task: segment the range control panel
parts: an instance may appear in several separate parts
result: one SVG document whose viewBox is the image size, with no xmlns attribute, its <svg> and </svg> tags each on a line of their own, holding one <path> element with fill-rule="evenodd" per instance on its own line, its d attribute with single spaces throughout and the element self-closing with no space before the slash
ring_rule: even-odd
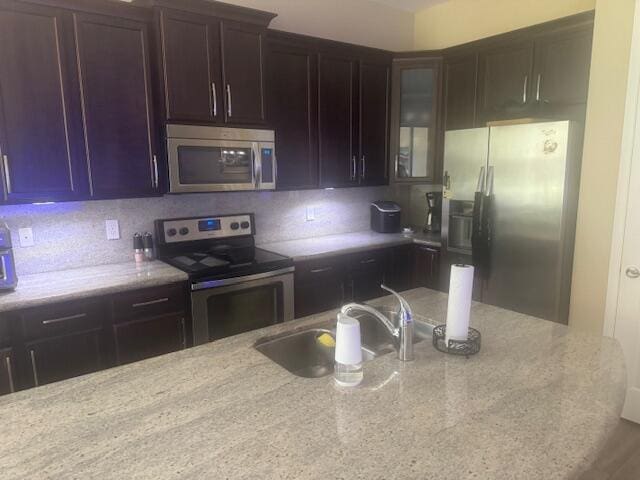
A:
<svg viewBox="0 0 640 480">
<path fill-rule="evenodd" d="M 251 214 L 236 215 L 204 217 L 196 217 L 180 219 L 161 220 L 161 229 L 164 239 L 164 243 L 168 244 L 173 243 L 242 236 L 253 234 L 253 219 Z"/>
</svg>

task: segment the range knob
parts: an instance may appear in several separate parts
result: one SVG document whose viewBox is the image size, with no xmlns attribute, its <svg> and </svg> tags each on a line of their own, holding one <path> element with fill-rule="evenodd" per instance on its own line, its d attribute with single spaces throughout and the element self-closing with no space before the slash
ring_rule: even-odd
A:
<svg viewBox="0 0 640 480">
<path fill-rule="evenodd" d="M 181 227 L 179 231 L 180 235 L 187 235 L 189 233 L 189 229 L 186 227 Z"/>
<path fill-rule="evenodd" d="M 248 229 L 250 227 L 250 223 L 247 221 L 243 221 L 241 224 L 241 228 L 244 229 Z"/>
<path fill-rule="evenodd" d="M 176 235 L 177 234 L 177 230 L 175 228 L 171 228 L 166 231 L 167 236 L 172 237 Z"/>
<path fill-rule="evenodd" d="M 233 230 L 238 230 L 240 226 L 238 222 L 233 222 L 230 224 L 230 228 Z"/>
</svg>

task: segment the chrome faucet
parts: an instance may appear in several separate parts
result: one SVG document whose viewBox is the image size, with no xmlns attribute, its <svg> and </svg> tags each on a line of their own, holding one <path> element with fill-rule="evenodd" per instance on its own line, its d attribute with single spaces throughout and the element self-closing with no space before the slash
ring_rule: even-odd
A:
<svg viewBox="0 0 640 480">
<path fill-rule="evenodd" d="M 387 291 L 394 295 L 398 300 L 400 305 L 399 310 L 399 317 L 397 326 L 387 317 L 373 307 L 356 303 L 350 303 L 343 306 L 341 310 L 343 314 L 348 315 L 353 311 L 362 311 L 370 314 L 376 318 L 386 327 L 393 339 L 397 352 L 398 358 L 402 361 L 410 361 L 414 359 L 413 343 L 414 327 L 412 310 L 410 306 L 403 297 L 393 290 L 381 284 L 382 289 Z"/>
</svg>

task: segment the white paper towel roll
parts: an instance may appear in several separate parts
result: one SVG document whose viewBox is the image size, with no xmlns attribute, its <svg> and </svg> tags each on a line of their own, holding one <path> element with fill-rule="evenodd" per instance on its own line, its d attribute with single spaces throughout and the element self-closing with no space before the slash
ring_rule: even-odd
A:
<svg viewBox="0 0 640 480">
<path fill-rule="evenodd" d="M 457 340 L 467 340 L 469 324 L 473 285 L 474 275 L 474 266 L 458 264 L 451 267 L 450 285 L 448 301 L 448 305 L 446 325 L 446 344 L 448 345 L 450 339 Z"/>
</svg>

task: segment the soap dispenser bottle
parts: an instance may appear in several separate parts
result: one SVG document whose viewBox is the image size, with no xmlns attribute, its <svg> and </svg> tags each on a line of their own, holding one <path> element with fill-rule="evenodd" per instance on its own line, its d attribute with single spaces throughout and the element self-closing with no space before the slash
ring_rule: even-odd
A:
<svg viewBox="0 0 640 480">
<path fill-rule="evenodd" d="M 334 369 L 334 378 L 337 385 L 345 387 L 353 387 L 359 385 L 363 378 L 361 340 L 360 325 L 359 321 L 343 313 L 338 313 L 338 318 L 336 330 L 335 364 Z"/>
</svg>

